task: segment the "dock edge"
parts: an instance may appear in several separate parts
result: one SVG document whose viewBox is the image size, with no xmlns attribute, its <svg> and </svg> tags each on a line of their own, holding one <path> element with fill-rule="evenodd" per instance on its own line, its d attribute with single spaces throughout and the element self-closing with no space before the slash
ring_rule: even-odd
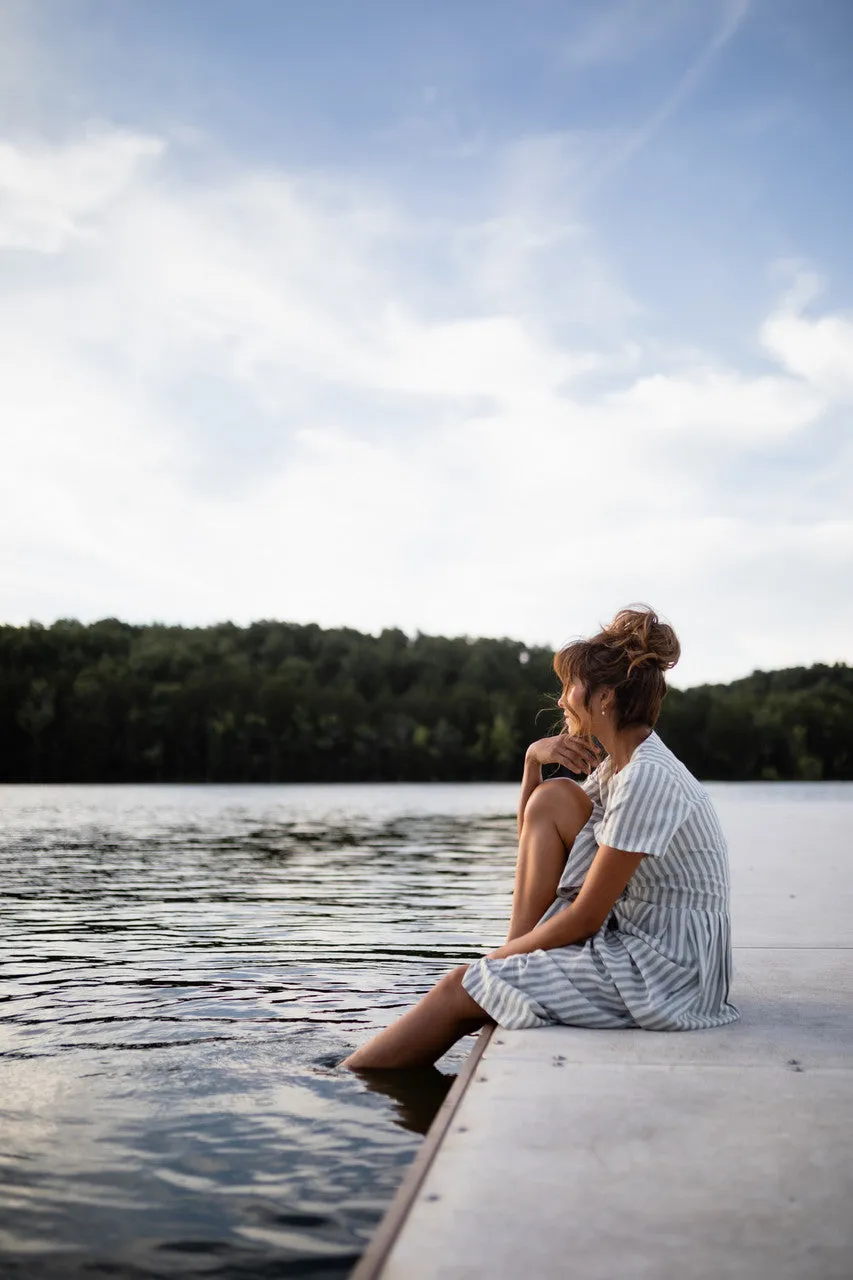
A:
<svg viewBox="0 0 853 1280">
<path fill-rule="evenodd" d="M 496 1028 L 495 1024 L 490 1024 L 479 1031 L 476 1043 L 466 1058 L 450 1090 L 427 1133 L 420 1148 L 363 1255 L 351 1273 L 349 1280 L 377 1280 L 444 1139 L 465 1094 L 482 1056 Z"/>
</svg>

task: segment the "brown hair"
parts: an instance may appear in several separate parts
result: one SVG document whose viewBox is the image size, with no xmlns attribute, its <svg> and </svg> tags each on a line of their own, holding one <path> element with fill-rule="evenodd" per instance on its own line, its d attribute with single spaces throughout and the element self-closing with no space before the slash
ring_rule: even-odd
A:
<svg viewBox="0 0 853 1280">
<path fill-rule="evenodd" d="M 593 693 L 602 688 L 613 689 L 615 694 L 615 726 L 618 731 L 635 724 L 655 725 L 667 690 L 663 672 L 676 664 L 680 656 L 680 645 L 672 626 L 661 621 L 649 605 L 636 605 L 620 610 L 611 623 L 590 639 L 573 641 L 562 648 L 554 655 L 553 668 L 564 687 L 576 680 L 585 686 L 584 706 L 588 708 Z"/>
</svg>

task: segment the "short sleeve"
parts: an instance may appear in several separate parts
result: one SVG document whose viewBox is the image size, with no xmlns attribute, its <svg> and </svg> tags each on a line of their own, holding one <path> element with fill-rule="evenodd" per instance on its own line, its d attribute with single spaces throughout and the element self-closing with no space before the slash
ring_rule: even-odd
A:
<svg viewBox="0 0 853 1280">
<path fill-rule="evenodd" d="M 677 780 L 665 767 L 650 761 L 630 762 L 614 779 L 609 789 L 603 820 L 598 830 L 598 843 L 618 849 L 660 857 L 665 853 L 673 837 L 687 816 L 692 803 Z"/>
</svg>

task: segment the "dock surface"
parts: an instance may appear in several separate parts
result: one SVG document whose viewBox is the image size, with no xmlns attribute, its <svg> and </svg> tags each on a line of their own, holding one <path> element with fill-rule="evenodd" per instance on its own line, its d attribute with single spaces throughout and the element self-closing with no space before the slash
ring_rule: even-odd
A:
<svg viewBox="0 0 853 1280">
<path fill-rule="evenodd" d="M 742 1019 L 724 1028 L 681 1033 L 565 1028 L 483 1033 L 353 1280 L 555 1280 L 576 1276 L 588 1280 L 849 1280 L 853 1273 L 853 804 L 846 803 L 840 840 L 838 813 L 830 820 L 814 800 L 775 805 L 766 827 L 754 810 L 722 814 L 731 850 L 734 981 L 731 995 Z"/>
</svg>

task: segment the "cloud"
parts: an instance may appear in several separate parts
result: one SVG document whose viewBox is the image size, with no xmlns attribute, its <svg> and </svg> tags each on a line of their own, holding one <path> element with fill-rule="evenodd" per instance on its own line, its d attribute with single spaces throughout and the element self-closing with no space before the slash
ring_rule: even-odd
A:
<svg viewBox="0 0 853 1280">
<path fill-rule="evenodd" d="M 192 622 L 277 616 L 326 624 L 497 634 L 554 644 L 633 599 L 648 599 L 689 631 L 680 680 L 726 676 L 762 662 L 756 616 L 784 629 L 790 651 L 814 658 L 814 618 L 790 617 L 789 595 L 821 581 L 828 597 L 853 554 L 849 522 L 832 510 L 794 521 L 782 494 L 752 517 L 728 489 L 732 470 L 806 440 L 847 392 L 843 377 L 850 322 L 832 314 L 808 320 L 784 298 L 760 330 L 773 367 L 753 374 L 711 354 L 659 353 L 639 308 L 621 310 L 624 325 L 634 324 L 631 352 L 592 315 L 569 345 L 526 280 L 528 262 L 546 252 L 555 272 L 586 256 L 589 232 L 546 238 L 550 198 L 495 208 L 495 223 L 512 218 L 521 247 L 495 293 L 495 246 L 479 218 L 446 227 L 448 241 L 469 246 L 470 271 L 430 289 L 413 278 L 413 265 L 438 234 L 384 194 L 339 176 L 217 165 L 197 154 L 194 179 L 185 178 L 187 141 L 93 126 L 63 144 L 5 143 L 0 176 L 12 198 L 3 221 L 0 412 L 3 423 L 2 544 L 8 549 L 1 608 L 6 619 L 117 616 Z M 851 459 L 841 454 L 829 483 L 835 496 L 849 491 Z M 826 626 L 827 655 L 841 631 Z M 719 612 L 730 618 L 722 641 Z"/>
<path fill-rule="evenodd" d="M 649 431 L 686 436 L 695 441 L 709 433 L 718 444 L 724 437 L 733 440 L 742 448 L 755 442 L 772 443 L 813 423 L 826 408 L 826 399 L 819 391 L 797 378 L 777 375 L 748 376 L 729 368 L 700 365 L 685 373 L 652 374 L 640 377 L 628 390 L 605 397 L 604 414 L 612 421 L 630 422 Z"/>
<path fill-rule="evenodd" d="M 580 19 L 576 21 L 568 38 L 561 42 L 561 58 L 567 66 L 578 69 L 625 63 L 648 51 L 674 31 L 684 18 L 684 7 L 678 0 L 619 0 L 596 5 L 591 11 L 592 17 L 579 8 Z"/>
<path fill-rule="evenodd" d="M 54 254 L 67 246 L 69 239 L 86 235 L 88 223 L 125 190 L 136 174 L 141 161 L 158 157 L 163 151 L 163 140 L 126 132 L 110 130 L 84 137 L 65 146 L 34 146 L 24 150 L 0 139 L 0 249 L 27 249 Z"/>
<path fill-rule="evenodd" d="M 589 191 L 610 176 L 650 143 L 653 137 L 679 112 L 705 79 L 722 52 L 737 34 L 749 14 L 750 0 L 724 0 L 721 5 L 715 6 L 718 18 L 714 31 L 680 73 L 652 111 L 631 127 L 622 130 L 603 151 L 585 179 Z M 647 8 L 641 19 L 641 7 L 622 5 L 611 11 L 604 20 L 597 18 L 591 29 L 593 39 L 580 43 L 581 61 L 602 61 L 608 56 L 625 57 L 626 32 L 630 33 L 628 42 L 634 55 L 669 31 L 686 13 L 683 5 L 663 5 L 651 18 Z"/>
<path fill-rule="evenodd" d="M 803 308 L 816 293 L 817 287 L 813 275 L 801 274 L 792 293 L 783 306 L 770 315 L 762 326 L 760 337 L 765 348 L 774 360 L 826 398 L 849 403 L 853 398 L 853 315 L 837 314 L 811 318 L 803 314 Z"/>
</svg>

